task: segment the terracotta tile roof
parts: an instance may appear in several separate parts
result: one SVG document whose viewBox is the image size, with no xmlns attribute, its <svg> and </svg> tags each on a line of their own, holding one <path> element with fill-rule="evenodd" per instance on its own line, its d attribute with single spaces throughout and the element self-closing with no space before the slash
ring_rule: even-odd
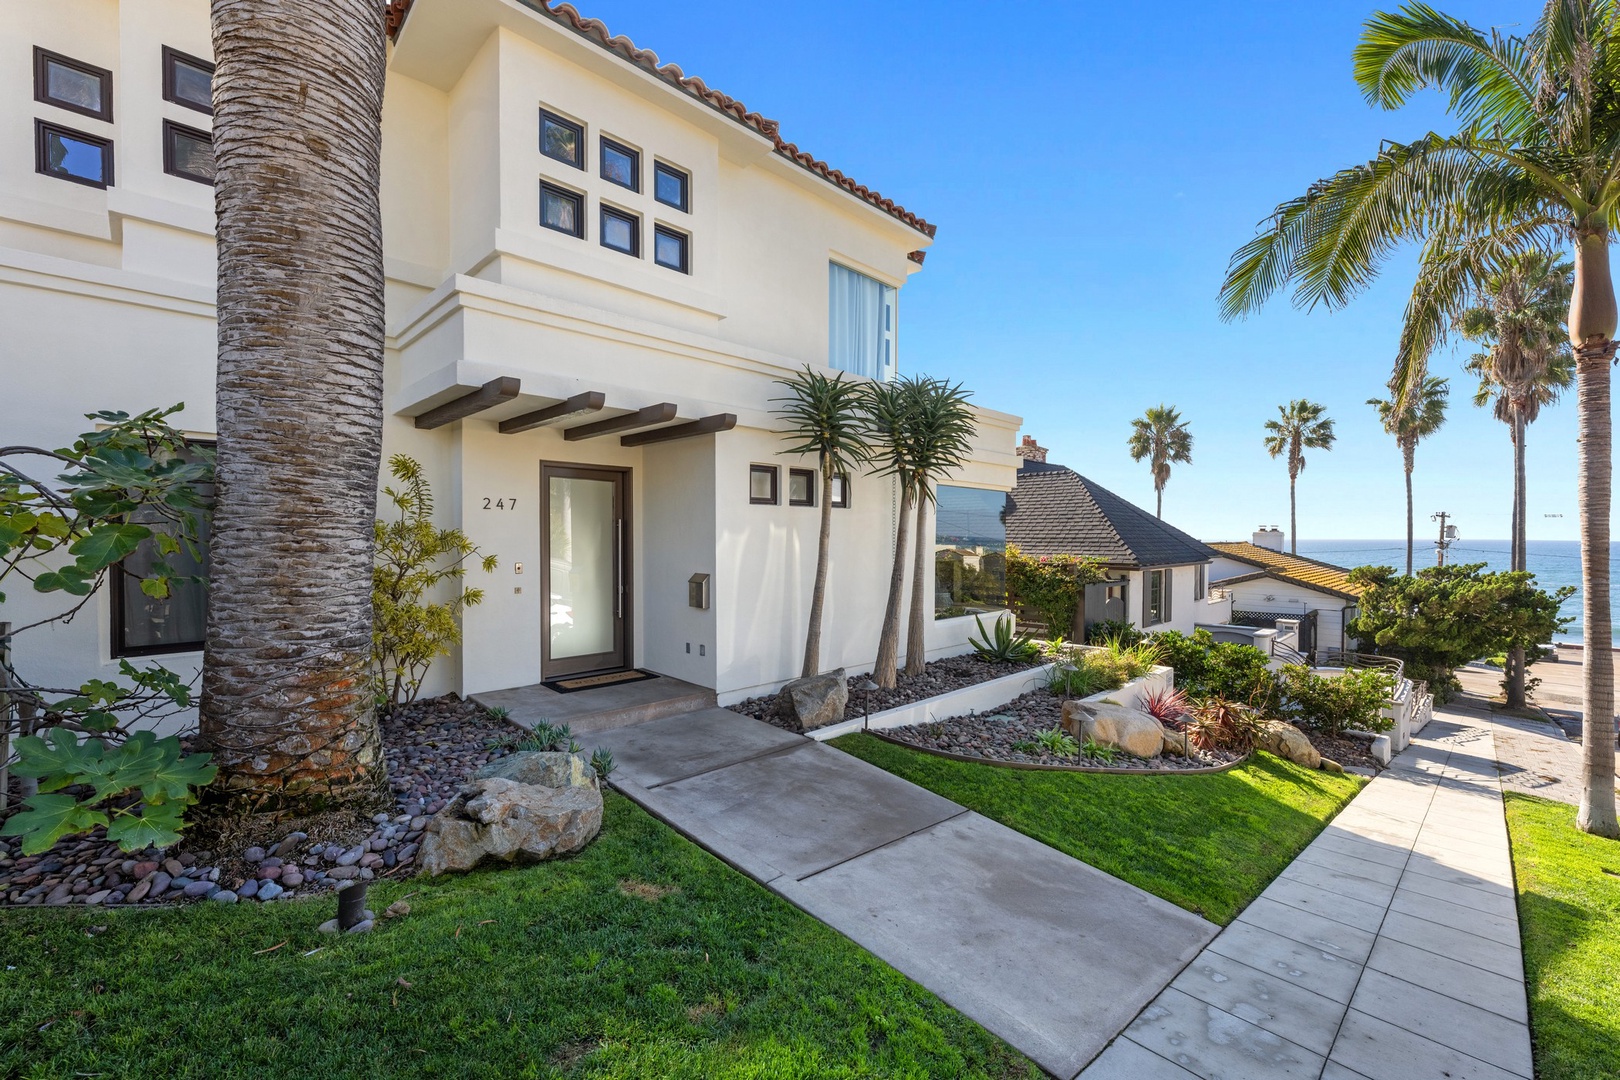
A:
<svg viewBox="0 0 1620 1080">
<path fill-rule="evenodd" d="M 1305 557 L 1272 551 L 1249 542 L 1212 542 L 1208 545 L 1225 556 L 1260 568 L 1273 577 L 1307 587 L 1329 592 L 1348 598 L 1359 598 L 1364 588 L 1349 581 L 1349 571 L 1345 568 Z"/>
<path fill-rule="evenodd" d="M 778 122 L 748 110 L 741 102 L 709 86 L 699 77 L 686 75 L 677 64 L 662 64 L 653 51 L 638 48 L 624 35 L 611 35 L 603 21 L 582 16 L 572 4 L 547 0 L 520 0 L 524 5 L 555 20 L 608 51 L 653 74 L 770 139 L 776 151 L 816 175 L 880 209 L 931 238 L 936 235 L 937 226 L 809 154 L 781 137 Z M 397 38 L 412 5 L 412 0 L 387 0 L 386 23 L 389 36 Z M 923 261 L 912 252 L 913 261 Z"/>
<path fill-rule="evenodd" d="M 1024 459 L 1013 490 L 1008 494 L 1004 518 L 1008 543 L 1016 544 L 1024 554 L 1036 557 L 1067 554 L 1095 558 L 1108 565 L 1138 568 L 1208 563 L 1216 554 L 1196 539 L 1066 467 Z"/>
</svg>

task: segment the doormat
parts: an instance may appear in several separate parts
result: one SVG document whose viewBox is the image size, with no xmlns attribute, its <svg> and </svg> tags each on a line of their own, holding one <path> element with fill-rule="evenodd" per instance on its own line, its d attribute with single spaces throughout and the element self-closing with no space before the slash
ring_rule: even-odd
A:
<svg viewBox="0 0 1620 1080">
<path fill-rule="evenodd" d="M 637 669 L 546 681 L 542 685 L 558 693 L 572 693 L 599 688 L 604 686 L 659 678 L 657 674 Z"/>
</svg>

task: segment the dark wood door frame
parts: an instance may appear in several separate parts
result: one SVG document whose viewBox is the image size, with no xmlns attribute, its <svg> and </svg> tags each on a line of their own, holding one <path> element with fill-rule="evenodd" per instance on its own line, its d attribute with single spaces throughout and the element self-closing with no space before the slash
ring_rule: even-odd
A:
<svg viewBox="0 0 1620 1080">
<path fill-rule="evenodd" d="M 604 466 L 587 463 L 541 461 L 539 510 L 542 620 L 541 645 L 542 680 L 633 666 L 633 586 L 632 469 L 625 467 Z M 617 523 L 615 555 L 615 581 L 617 606 L 613 653 L 568 658 L 555 663 L 550 655 L 551 624 L 550 479 L 554 477 L 608 481 L 616 484 L 615 515 Z"/>
</svg>

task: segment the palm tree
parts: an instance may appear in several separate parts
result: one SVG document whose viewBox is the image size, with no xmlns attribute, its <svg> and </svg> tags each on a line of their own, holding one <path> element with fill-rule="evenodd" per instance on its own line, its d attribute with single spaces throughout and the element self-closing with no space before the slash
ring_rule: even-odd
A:
<svg viewBox="0 0 1620 1080">
<path fill-rule="evenodd" d="M 853 466 L 866 462 L 870 456 L 862 410 L 863 392 L 858 382 L 845 380 L 842 371 L 831 378 L 808 367 L 801 373 L 777 383 L 787 389 L 786 396 L 773 399 L 782 406 L 772 411 L 783 420 L 782 436 L 792 444 L 782 454 L 816 454 L 821 478 L 821 510 L 817 561 L 801 677 L 812 677 L 820 672 L 819 652 L 829 561 L 834 477 L 846 475 Z"/>
<path fill-rule="evenodd" d="M 909 450 L 917 517 L 911 603 L 908 627 L 905 672 L 913 677 L 924 674 L 926 663 L 926 633 L 931 605 L 926 602 L 927 587 L 935 578 L 930 563 L 935 547 L 925 539 L 930 507 L 935 501 L 935 483 L 961 467 L 968 458 L 977 429 L 972 408 L 966 402 L 971 395 L 959 385 L 924 377 L 911 384 L 917 396 L 913 409 Z"/>
<path fill-rule="evenodd" d="M 1425 87 L 1441 91 L 1461 126 L 1453 135 L 1427 134 L 1410 143 L 1385 142 L 1374 159 L 1319 181 L 1304 194 L 1281 204 L 1256 236 L 1235 253 L 1221 291 L 1222 312 L 1230 319 L 1256 310 L 1277 290 L 1293 282 L 1296 305 L 1340 308 L 1366 287 L 1389 256 L 1407 240 L 1426 240 L 1425 272 L 1410 302 L 1394 383 L 1403 397 L 1421 385 L 1429 348 L 1470 283 L 1550 231 L 1574 247 L 1575 272 L 1567 325 L 1578 377 L 1583 622 L 1590 643 L 1583 666 L 1584 784 L 1576 825 L 1584 831 L 1620 838 L 1615 805 L 1615 720 L 1609 561 L 1611 474 L 1610 366 L 1616 350 L 1617 305 L 1610 267 L 1611 219 L 1620 200 L 1620 8 L 1606 0 L 1549 0 L 1526 37 L 1482 31 L 1420 3 L 1370 17 L 1354 55 L 1354 75 L 1371 104 L 1395 110 Z M 1428 254 L 1455 252 L 1431 266 Z"/>
<path fill-rule="evenodd" d="M 1266 421 L 1265 428 L 1269 433 L 1263 442 L 1267 452 L 1274 458 L 1286 455 L 1290 486 L 1290 551 L 1296 555 L 1298 536 L 1296 490 L 1298 476 L 1306 464 L 1303 450 L 1308 449 L 1330 450 L 1336 438 L 1333 419 L 1325 417 L 1325 406 L 1302 399 L 1295 399 L 1287 406 L 1278 406 L 1280 418 Z"/>
<path fill-rule="evenodd" d="M 1415 464 L 1415 452 L 1419 442 L 1438 431 L 1444 422 L 1449 396 L 1449 382 L 1434 375 L 1426 378 L 1423 386 L 1403 403 L 1399 401 L 1399 395 L 1392 395 L 1393 400 L 1369 399 L 1367 403 L 1377 410 L 1384 430 L 1395 437 L 1403 458 L 1406 495 L 1406 574 L 1410 577 L 1413 573 L 1414 528 L 1412 476 Z"/>
<path fill-rule="evenodd" d="M 1170 477 L 1172 462 L 1190 464 L 1193 440 L 1186 423 L 1175 408 L 1162 405 L 1148 409 L 1143 416 L 1132 421 L 1132 433 L 1128 441 L 1128 447 L 1134 462 L 1150 459 L 1156 497 L 1156 516 L 1162 518 L 1162 492 Z"/>
<path fill-rule="evenodd" d="M 376 0 L 325 0 L 321 3 L 212 0 L 212 27 L 217 69 L 213 84 L 218 263 L 217 486 L 200 718 L 202 740 L 214 755 L 222 791 L 247 810 L 300 810 L 379 803 L 387 797 L 385 766 L 367 672 L 371 645 L 373 537 L 382 428 L 384 317 L 379 170 L 385 55 L 383 12 Z"/>
<path fill-rule="evenodd" d="M 872 473 L 893 476 L 899 487 L 900 501 L 896 530 L 895 548 L 886 606 L 872 678 L 879 687 L 890 689 L 896 686 L 900 611 L 904 586 L 905 566 L 913 504 L 916 498 L 915 473 L 911 466 L 912 413 L 921 396 L 917 378 L 903 376 L 894 382 L 871 382 L 864 385 L 868 438 L 872 451 Z"/>
</svg>

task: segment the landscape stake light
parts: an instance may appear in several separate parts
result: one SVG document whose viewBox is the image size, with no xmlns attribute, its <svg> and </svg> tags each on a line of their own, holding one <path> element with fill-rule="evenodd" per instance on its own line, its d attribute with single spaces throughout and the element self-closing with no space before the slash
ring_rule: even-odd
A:
<svg viewBox="0 0 1620 1080">
<path fill-rule="evenodd" d="M 365 919 L 365 904 L 369 883 L 362 881 L 356 881 L 337 891 L 338 903 L 337 923 L 339 931 L 346 931 Z"/>
</svg>

